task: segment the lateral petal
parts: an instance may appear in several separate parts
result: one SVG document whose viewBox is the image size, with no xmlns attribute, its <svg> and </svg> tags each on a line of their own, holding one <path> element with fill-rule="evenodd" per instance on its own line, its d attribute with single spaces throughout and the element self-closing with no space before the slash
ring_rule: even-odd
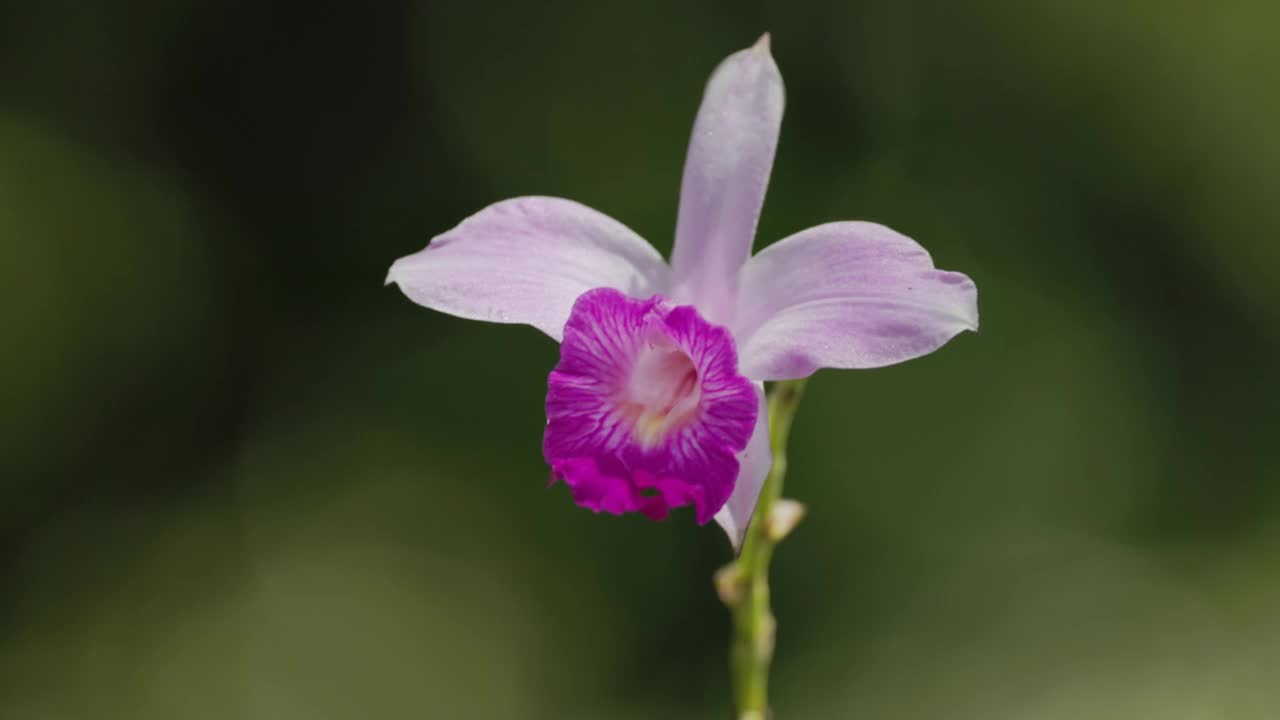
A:
<svg viewBox="0 0 1280 720">
<path fill-rule="evenodd" d="M 604 287 L 619 290 L 633 297 L 646 297 L 666 290 L 669 272 L 659 253 L 636 233 L 604 214 L 573 201 L 549 197 L 521 197 L 498 202 L 469 217 L 453 229 L 433 239 L 426 249 L 395 261 L 386 282 L 398 284 L 408 298 L 421 305 L 466 319 L 532 325 L 559 341 L 574 301 L 587 290 Z"/>
<path fill-rule="evenodd" d="M 742 374 L 756 381 L 802 378 L 821 368 L 871 368 L 893 364 L 930 353 L 962 331 L 978 329 L 977 287 L 963 274 L 935 269 L 929 254 L 913 240 L 881 225 L 864 222 L 835 222 L 811 228 L 779 241 L 752 258 L 741 271 L 743 287 L 733 333 L 739 342 Z"/>
</svg>

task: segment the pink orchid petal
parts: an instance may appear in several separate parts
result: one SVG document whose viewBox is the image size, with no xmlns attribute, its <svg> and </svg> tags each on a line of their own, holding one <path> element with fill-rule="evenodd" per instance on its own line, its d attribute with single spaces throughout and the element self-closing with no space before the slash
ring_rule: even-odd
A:
<svg viewBox="0 0 1280 720">
<path fill-rule="evenodd" d="M 672 262 L 674 281 L 672 295 L 674 302 L 693 304 L 711 322 L 727 324 L 731 320 L 738 270 L 749 256 L 774 159 L 783 110 L 784 94 L 781 76 L 770 53 L 767 34 L 753 47 L 731 55 L 717 69 L 709 80 L 693 129 L 685 164 Z"/>
<path fill-rule="evenodd" d="M 763 383 L 754 383 L 758 400 L 758 415 L 752 434 L 744 451 L 739 454 L 739 470 L 736 483 L 727 503 L 716 514 L 714 518 L 727 535 L 736 553 L 740 549 L 765 480 L 772 464 L 766 398 Z"/>
<path fill-rule="evenodd" d="M 630 229 L 598 211 L 569 200 L 547 197 L 521 197 L 496 203 L 467 218 L 455 228 L 433 239 L 426 249 L 395 261 L 386 281 L 396 283 L 409 298 L 420 305 L 463 318 L 493 322 L 530 324 L 559 341 L 574 301 L 587 290 L 604 287 L 616 289 L 632 296 L 646 297 L 666 290 L 669 272 L 658 252 Z"/>
<path fill-rule="evenodd" d="M 928 253 L 911 239 L 881 225 L 863 222 L 837 222 L 810 228 L 780 241 L 753 257 L 742 270 L 742 293 L 733 333 L 739 342 L 742 373 L 753 380 L 778 380 L 805 377 L 819 368 L 871 368 L 893 364 L 933 352 L 961 331 L 978 329 L 977 291 L 973 282 L 963 274 L 936 270 Z"/>
</svg>

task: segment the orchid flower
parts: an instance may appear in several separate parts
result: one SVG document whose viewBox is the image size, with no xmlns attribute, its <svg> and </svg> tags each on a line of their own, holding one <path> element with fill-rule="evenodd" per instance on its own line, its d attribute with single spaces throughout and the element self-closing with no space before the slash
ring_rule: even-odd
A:
<svg viewBox="0 0 1280 720">
<path fill-rule="evenodd" d="M 554 480 L 564 481 L 577 505 L 614 514 L 637 512 L 661 520 L 674 508 L 692 504 L 699 525 L 714 518 L 738 547 L 771 464 L 763 382 L 806 377 L 820 368 L 875 368 L 932 353 L 961 331 L 978 329 L 976 287 L 966 275 L 935 269 L 928 253 L 911 239 L 886 227 L 868 222 L 833 222 L 798 232 L 750 256 L 775 153 L 784 105 L 784 87 L 765 36 L 752 47 L 727 57 L 712 74 L 695 121 L 684 170 L 671 264 L 635 232 L 602 213 L 572 201 L 549 197 L 520 197 L 491 205 L 392 265 L 387 279 L 419 305 L 466 319 L 532 325 L 561 343 L 559 363 L 549 375 L 543 450 Z"/>
</svg>

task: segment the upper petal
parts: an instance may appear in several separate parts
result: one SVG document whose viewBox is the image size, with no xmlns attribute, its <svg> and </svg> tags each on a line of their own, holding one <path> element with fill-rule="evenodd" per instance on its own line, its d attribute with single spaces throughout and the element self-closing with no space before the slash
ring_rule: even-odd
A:
<svg viewBox="0 0 1280 720">
<path fill-rule="evenodd" d="M 643 297 L 666 290 L 669 272 L 659 253 L 638 235 L 614 219 L 576 202 L 552 197 L 521 197 L 496 203 L 467 218 L 455 228 L 433 239 L 426 249 L 395 261 L 386 282 L 395 282 L 410 299 L 429 308 L 468 319 L 533 325 L 558 341 L 575 299 L 589 289 L 604 287 Z"/>
<path fill-rule="evenodd" d="M 767 34 L 754 47 L 735 53 L 722 62 L 710 78 L 693 129 L 685 163 L 672 263 L 674 284 L 671 296 L 676 302 L 694 304 L 712 323 L 730 323 L 738 270 L 749 256 L 774 159 L 784 105 L 782 78 L 770 53 Z"/>
<path fill-rule="evenodd" d="M 936 270 L 928 253 L 911 239 L 877 223 L 837 222 L 810 228 L 778 242 L 753 257 L 742 270 L 742 292 L 734 332 L 739 341 L 742 373 L 753 380 L 777 380 L 804 377 L 821 367 L 868 368 L 893 364 L 932 352 L 960 332 L 978 328 L 977 289 L 964 274 Z"/>
</svg>

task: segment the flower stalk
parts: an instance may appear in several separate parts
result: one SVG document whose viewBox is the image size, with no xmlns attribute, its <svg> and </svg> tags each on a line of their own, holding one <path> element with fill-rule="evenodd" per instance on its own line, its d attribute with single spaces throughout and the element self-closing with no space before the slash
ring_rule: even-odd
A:
<svg viewBox="0 0 1280 720">
<path fill-rule="evenodd" d="M 765 720 L 768 716 L 768 675 L 773 654 L 776 622 L 771 610 L 768 572 L 774 548 L 803 517 L 804 506 L 781 496 L 787 464 L 786 447 L 791 425 L 802 395 L 805 381 L 801 379 L 777 382 L 768 395 L 768 418 L 773 462 L 762 489 L 738 558 L 717 573 L 716 584 L 719 595 L 731 611 L 733 627 L 731 666 L 734 700 L 739 720 Z"/>
</svg>

